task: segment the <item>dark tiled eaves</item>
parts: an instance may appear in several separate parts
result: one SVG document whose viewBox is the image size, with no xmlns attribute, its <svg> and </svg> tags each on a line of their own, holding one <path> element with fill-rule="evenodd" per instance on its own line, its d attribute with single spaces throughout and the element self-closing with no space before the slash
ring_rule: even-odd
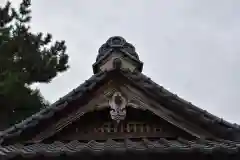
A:
<svg viewBox="0 0 240 160">
<path fill-rule="evenodd" d="M 20 134 L 21 134 L 22 131 L 28 128 L 32 127 L 36 125 L 42 120 L 49 118 L 53 116 L 55 112 L 57 112 L 65 108 L 69 102 L 70 102 L 82 96 L 87 90 L 91 90 L 99 81 L 103 80 L 106 75 L 106 72 L 99 72 L 91 77 L 91 78 L 87 80 L 82 84 L 78 87 L 60 99 L 50 106 L 41 110 L 35 114 L 23 121 L 1 132 L 0 133 L 0 144 L 6 138 L 8 138 L 16 136 Z"/>
<path fill-rule="evenodd" d="M 239 125 L 230 123 L 218 117 L 211 114 L 206 111 L 181 98 L 167 90 L 163 87 L 159 85 L 154 82 L 148 77 L 141 73 L 137 72 L 133 73 L 128 71 L 123 71 L 124 75 L 146 91 L 153 96 L 158 99 L 162 98 L 162 99 L 166 100 L 170 103 L 175 104 L 173 109 L 178 110 L 178 111 L 193 117 L 193 119 L 199 118 L 198 119 L 198 120 L 206 123 L 220 126 L 226 130 L 229 131 L 235 131 L 240 133 L 240 127 Z"/>
<path fill-rule="evenodd" d="M 179 140 L 173 140 L 161 139 L 153 141 L 149 141 L 148 139 L 143 139 L 139 141 L 132 141 L 129 139 L 119 142 L 110 139 L 104 142 L 98 142 L 93 140 L 88 142 L 71 141 L 67 143 L 59 142 L 55 142 L 51 144 L 45 144 L 41 143 L 26 145 L 18 144 L 7 146 L 0 146 L 0 157 L 7 159 L 12 158 L 17 156 L 28 157 L 33 157 L 42 155 L 47 156 L 51 156 L 56 157 L 64 154 L 69 156 L 70 155 L 78 154 L 79 156 L 81 153 L 88 152 L 93 154 L 110 153 L 122 153 L 131 152 L 164 153 L 164 154 L 169 153 L 171 154 L 176 153 L 192 153 L 190 152 L 205 154 L 212 154 L 221 152 L 227 154 L 239 154 L 240 144 L 234 142 L 208 141 L 205 140 L 200 142 L 195 142 Z"/>
</svg>

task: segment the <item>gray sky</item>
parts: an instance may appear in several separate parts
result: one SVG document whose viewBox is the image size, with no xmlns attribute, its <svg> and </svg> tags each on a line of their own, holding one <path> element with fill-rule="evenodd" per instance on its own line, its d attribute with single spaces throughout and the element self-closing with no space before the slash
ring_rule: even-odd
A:
<svg viewBox="0 0 240 160">
<path fill-rule="evenodd" d="M 70 57 L 70 69 L 57 77 L 50 84 L 38 85 L 45 98 L 53 102 L 86 80 L 93 74 L 91 66 L 94 62 L 96 57 L 98 48 L 111 36 L 120 35 L 135 46 L 140 58 L 144 63 L 144 73 L 158 83 L 183 98 L 208 111 L 229 121 L 239 123 L 240 125 L 240 111 L 239 102 L 240 96 L 239 92 L 240 88 L 240 22 L 240 0 L 120 0 L 122 1 L 113 0 L 33 0 L 33 13 L 32 30 L 37 31 L 48 32 L 52 33 L 55 39 L 62 39 L 66 40 Z M 12 0 L 16 4 L 21 0 Z"/>
</svg>

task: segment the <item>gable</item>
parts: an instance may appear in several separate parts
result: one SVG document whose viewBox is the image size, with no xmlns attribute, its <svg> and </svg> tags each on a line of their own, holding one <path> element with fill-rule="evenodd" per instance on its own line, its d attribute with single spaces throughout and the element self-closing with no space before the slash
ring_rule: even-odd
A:
<svg viewBox="0 0 240 160">
<path fill-rule="evenodd" d="M 102 88 L 97 91 L 96 97 L 92 97 L 92 100 L 84 106 L 79 107 L 79 110 L 77 110 L 71 114 L 65 117 L 54 124 L 45 131 L 42 132 L 35 137 L 34 141 L 41 141 L 49 137 L 54 135 L 55 133 L 60 131 L 76 120 L 81 120 L 85 114 L 96 110 L 96 111 L 104 109 L 113 109 L 110 103 L 114 94 L 119 92 L 125 98 L 127 102 L 125 107 L 128 108 L 128 107 L 135 108 L 139 110 L 148 111 L 175 127 L 179 128 L 190 135 L 194 137 L 199 138 L 204 136 L 211 137 L 210 134 L 190 125 L 188 122 L 180 124 L 183 120 L 179 116 L 173 114 L 155 102 L 148 99 L 148 97 L 143 97 L 145 96 L 140 94 L 137 90 L 130 86 L 123 80 L 121 80 L 120 83 L 115 81 L 109 81 L 106 86 Z M 112 121 L 117 120 L 112 117 L 110 110 L 108 114 L 112 119 Z M 91 120 L 88 121 L 98 121 L 98 119 L 93 119 Z M 128 112 L 125 113 L 128 115 Z M 173 117 L 175 116 L 175 120 Z M 125 120 L 123 119 L 119 118 L 122 120 Z M 123 115 L 118 115 L 121 116 Z"/>
<path fill-rule="evenodd" d="M 193 137 L 197 138 L 204 137 L 211 137 L 211 134 L 189 123 L 179 116 L 176 115 L 144 94 L 137 88 L 131 85 L 128 80 L 121 76 L 117 76 L 119 81 L 111 80 L 107 81 L 98 88 L 91 93 L 92 97 L 90 97 L 88 102 L 83 105 L 75 106 L 69 104 L 66 108 L 76 108 L 71 112 L 63 112 L 64 116 L 58 120 L 54 120 L 56 118 L 51 118 L 52 120 L 47 122 L 52 123 L 47 126 L 43 125 L 43 128 L 35 130 L 37 133 L 30 136 L 24 140 L 35 142 L 40 142 L 51 137 L 53 137 L 59 133 L 66 130 L 68 127 L 72 131 L 80 130 L 85 127 L 78 128 L 70 127 L 73 123 L 78 122 L 88 126 L 93 125 L 92 132 L 94 129 L 94 123 L 99 122 L 99 118 L 94 118 L 90 119 L 88 124 L 81 120 L 89 113 L 94 112 L 99 112 L 103 110 L 109 110 L 104 112 L 105 117 L 111 117 L 108 121 L 103 122 L 102 126 L 103 125 L 111 122 L 110 119 L 114 120 L 111 116 L 111 113 L 109 109 L 114 109 L 109 105 L 112 98 L 115 93 L 120 93 L 127 102 L 125 108 L 135 108 L 136 110 L 140 110 L 144 113 L 150 112 L 154 117 L 158 117 L 160 122 L 172 127 L 171 131 L 166 135 L 159 134 L 158 136 L 170 136 L 170 134 L 176 132 L 173 130 L 177 130 L 180 135 L 179 129 L 183 133 L 189 137 Z M 155 121 L 149 122 L 144 122 L 144 117 L 141 121 L 127 121 L 127 127 L 131 124 L 139 124 L 151 126 Z M 128 115 L 128 110 L 126 110 L 126 115 Z"/>
<path fill-rule="evenodd" d="M 139 110 L 151 112 L 153 114 L 158 117 L 169 125 L 173 126 L 191 137 L 200 138 L 219 137 L 223 136 L 214 133 L 211 129 L 209 130 L 205 128 L 205 124 L 201 124 L 202 121 L 198 121 L 199 115 L 193 114 L 196 117 L 189 120 L 189 115 L 186 114 L 179 110 L 179 104 L 183 105 L 177 100 L 176 96 L 172 96 L 172 101 L 161 101 L 170 97 L 169 95 L 155 95 L 160 89 L 155 86 L 153 89 L 153 83 L 150 79 L 139 77 L 143 74 L 130 73 L 125 71 L 114 70 L 97 74 L 72 92 L 58 101 L 49 108 L 41 111 L 38 114 L 34 115 L 22 123 L 16 125 L 3 133 L 2 137 L 10 139 L 13 137 L 16 142 L 16 137 L 19 141 L 19 137 L 25 141 L 31 141 L 40 142 L 51 137 L 53 137 L 62 131 L 66 129 L 74 123 L 78 121 L 80 122 L 84 115 L 90 112 L 112 108 L 108 105 L 114 93 L 119 92 L 127 99 L 127 103 L 126 108 L 130 107 Z M 216 124 L 212 129 L 218 132 Z M 17 131 L 20 127 L 25 127 L 25 129 Z M 39 122 L 33 123 L 35 119 L 39 119 Z M 188 107 L 189 112 L 194 110 L 190 107 Z M 50 114 L 44 114 L 45 112 L 48 113 L 49 110 L 55 112 L 50 112 Z M 230 123 L 227 127 L 234 128 Z M 186 112 L 186 107 L 181 109 Z M 200 112 L 201 117 L 204 112 Z M 210 128 L 214 123 L 210 123 Z M 163 88 L 160 90 L 164 93 Z M 31 125 L 26 125 L 28 123 Z"/>
</svg>

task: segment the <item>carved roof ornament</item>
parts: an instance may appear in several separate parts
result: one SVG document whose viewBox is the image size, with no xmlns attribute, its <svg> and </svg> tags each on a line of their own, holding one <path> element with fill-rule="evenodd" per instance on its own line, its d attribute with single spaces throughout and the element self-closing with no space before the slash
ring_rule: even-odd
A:
<svg viewBox="0 0 240 160">
<path fill-rule="evenodd" d="M 127 101 L 125 97 L 124 98 L 120 92 L 115 92 L 109 101 L 110 108 L 111 108 L 110 112 L 111 118 L 119 123 L 120 121 L 125 119 L 126 115 L 126 109 Z"/>
<path fill-rule="evenodd" d="M 98 55 L 96 61 L 100 60 L 103 57 L 109 52 L 113 49 L 123 49 L 125 51 L 131 56 L 138 60 L 139 60 L 139 57 L 135 50 L 135 47 L 131 44 L 127 42 L 126 41 L 123 37 L 117 36 L 113 36 L 115 37 L 111 37 L 99 48 L 98 53 Z"/>
<path fill-rule="evenodd" d="M 104 71 L 114 69 L 125 69 L 133 71 L 137 71 L 142 72 L 143 64 L 140 60 L 134 46 L 126 41 L 125 39 L 119 36 L 114 36 L 112 37 L 111 37 L 99 48 L 98 53 L 96 60 L 96 61 L 93 65 L 93 70 L 94 74 L 98 73 L 100 71 Z M 116 67 L 116 63 L 115 59 L 117 59 L 117 65 Z"/>
</svg>

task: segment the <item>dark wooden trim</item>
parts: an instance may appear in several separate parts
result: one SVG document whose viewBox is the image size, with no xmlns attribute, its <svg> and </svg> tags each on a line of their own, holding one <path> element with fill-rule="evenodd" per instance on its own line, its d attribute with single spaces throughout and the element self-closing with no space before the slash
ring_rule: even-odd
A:
<svg viewBox="0 0 240 160">
<path fill-rule="evenodd" d="M 142 132 L 133 132 L 129 133 L 123 132 L 118 132 L 116 133 L 98 133 L 80 134 L 75 134 L 61 137 L 62 140 L 97 140 L 117 139 L 132 138 L 171 138 L 176 137 L 178 136 L 169 133 L 155 132 L 156 133 Z"/>
</svg>

